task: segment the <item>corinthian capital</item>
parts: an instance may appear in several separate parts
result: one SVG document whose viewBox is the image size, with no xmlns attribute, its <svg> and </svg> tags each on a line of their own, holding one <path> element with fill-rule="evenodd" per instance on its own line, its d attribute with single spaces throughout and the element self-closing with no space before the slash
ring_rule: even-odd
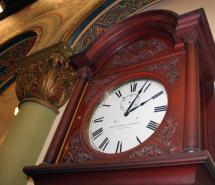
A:
<svg viewBox="0 0 215 185">
<path fill-rule="evenodd" d="M 42 104 L 51 108 L 56 111 L 67 101 L 72 91 L 77 77 L 76 73 L 72 67 L 69 62 L 69 58 L 72 54 L 71 49 L 64 43 L 62 42 L 52 46 L 32 55 L 25 58 L 17 63 L 16 68 L 16 93 L 20 103 L 27 101 L 33 101 Z"/>
</svg>

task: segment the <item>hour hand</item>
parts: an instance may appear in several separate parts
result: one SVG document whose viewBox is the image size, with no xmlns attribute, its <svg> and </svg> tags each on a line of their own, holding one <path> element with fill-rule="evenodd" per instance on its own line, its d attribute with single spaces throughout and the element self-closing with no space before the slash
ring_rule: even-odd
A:
<svg viewBox="0 0 215 185">
<path fill-rule="evenodd" d="M 151 100 L 151 98 L 143 102 L 139 105 L 129 110 L 129 111 L 124 113 L 124 116 L 128 116 L 130 112 L 134 111 L 135 110 L 141 106 L 142 106 L 150 100 Z"/>
<path fill-rule="evenodd" d="M 135 110 L 141 106 L 142 106 L 148 102 L 149 101 L 156 98 L 164 93 L 162 92 L 164 91 L 161 91 L 159 92 L 150 98 L 143 102 L 137 106 L 133 108 L 128 110 L 124 115 L 124 116 L 128 116 L 130 112 L 134 111 Z"/>
</svg>

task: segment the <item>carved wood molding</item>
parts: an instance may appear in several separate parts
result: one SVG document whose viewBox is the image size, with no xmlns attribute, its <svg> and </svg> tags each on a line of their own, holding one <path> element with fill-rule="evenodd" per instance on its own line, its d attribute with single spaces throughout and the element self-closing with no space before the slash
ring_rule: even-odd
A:
<svg viewBox="0 0 215 185">
<path fill-rule="evenodd" d="M 164 125 L 158 135 L 155 136 L 155 138 L 151 144 L 143 146 L 142 148 L 128 155 L 129 158 L 136 158 L 157 156 L 168 155 L 176 153 L 182 150 L 182 145 L 183 141 L 179 138 L 181 137 L 180 127 L 178 121 L 177 121 L 172 118 L 170 118 L 165 121 Z M 98 160 L 95 156 L 91 155 L 83 146 L 80 136 L 80 131 L 76 130 L 70 139 L 66 148 L 65 149 L 60 161 L 58 162 L 63 163 L 74 162 L 78 162 L 82 163 L 88 161 L 93 161 Z"/>
<path fill-rule="evenodd" d="M 154 57 L 155 56 L 165 51 L 166 50 L 170 49 L 164 41 L 157 39 L 151 39 L 149 40 L 139 40 L 130 44 L 127 45 L 121 48 L 115 52 L 112 58 L 108 63 L 108 64 L 104 66 L 104 70 L 107 71 L 118 68 L 129 66 L 131 65 L 140 63 Z"/>
<path fill-rule="evenodd" d="M 88 93 L 86 98 L 85 101 L 86 106 L 94 97 L 100 90 L 101 92 L 101 89 L 104 89 L 105 85 L 109 84 L 110 83 L 118 78 L 118 75 L 110 75 L 112 76 L 108 76 L 102 79 L 94 80 L 93 80 L 91 84 L 90 82 L 89 89 L 89 93 Z"/>
<path fill-rule="evenodd" d="M 200 42 L 199 33 L 197 30 L 192 30 L 194 31 L 188 32 L 183 34 L 182 37 L 183 40 L 187 47 L 187 44 L 191 44 L 192 43 L 196 45 L 196 46 L 200 46 Z"/>
<path fill-rule="evenodd" d="M 146 157 L 153 156 L 167 155 L 175 153 L 181 150 L 182 146 L 182 142 L 180 139 L 180 129 L 178 121 L 177 121 L 172 118 L 168 118 L 164 124 L 164 126 L 156 137 L 155 141 L 151 144 L 143 147 L 137 151 L 134 152 L 129 155 L 129 158 L 138 158 L 148 156 Z"/>
<path fill-rule="evenodd" d="M 160 63 L 153 64 L 148 66 L 144 68 L 144 71 L 150 72 L 155 71 L 159 71 L 167 78 L 169 85 L 174 85 L 177 81 L 178 80 L 180 75 L 178 69 L 179 58 L 176 58 Z"/>
<path fill-rule="evenodd" d="M 194 30 L 190 32 L 185 33 L 183 36 L 182 35 L 184 41 L 187 42 L 197 42 L 199 38 L 199 34 L 198 31 Z"/>
<path fill-rule="evenodd" d="M 69 143 L 62 157 L 60 162 L 64 163 L 71 162 L 81 162 L 81 163 L 86 161 L 95 160 L 95 157 L 89 154 L 83 147 L 80 136 L 80 131 L 78 130 L 76 130 L 73 135 L 70 139 Z"/>
<path fill-rule="evenodd" d="M 53 106 L 57 109 L 64 105 L 68 99 L 72 91 L 75 82 L 77 77 L 76 73 L 73 68 L 69 63 L 69 58 L 71 55 L 71 51 L 69 47 L 64 43 L 60 43 L 50 47 L 26 58 L 18 62 L 16 66 L 16 76 L 17 80 L 16 87 L 16 92 L 17 96 L 21 103 L 28 100 L 31 101 L 38 100 L 35 102 L 45 105 L 50 104 L 49 108 Z"/>
</svg>

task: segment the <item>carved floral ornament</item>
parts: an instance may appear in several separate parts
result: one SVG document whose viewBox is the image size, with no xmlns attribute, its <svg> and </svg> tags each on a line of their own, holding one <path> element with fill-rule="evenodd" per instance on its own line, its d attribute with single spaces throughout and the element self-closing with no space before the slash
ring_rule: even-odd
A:
<svg viewBox="0 0 215 185">
<path fill-rule="evenodd" d="M 130 44 L 126 45 L 115 52 L 109 63 L 104 67 L 106 71 L 110 71 L 109 70 L 132 65 L 137 64 L 150 59 L 156 56 L 169 50 L 170 49 L 168 45 L 163 41 L 158 39 L 154 39 L 146 40 L 142 39 L 134 42 Z"/>
<path fill-rule="evenodd" d="M 17 77 L 16 86 L 16 92 L 17 96 L 20 101 L 20 104 L 27 101 L 31 101 L 39 103 L 47 106 L 57 112 L 58 109 L 65 104 L 69 97 L 73 89 L 74 84 L 77 76 L 75 71 L 69 63 L 69 58 L 72 54 L 71 49 L 64 43 L 59 43 L 24 59 L 18 62 L 16 66 L 16 79 Z"/>
<path fill-rule="evenodd" d="M 168 118 L 164 123 L 164 125 L 158 135 L 156 135 L 155 139 L 151 144 L 143 146 L 143 147 L 135 151 L 128 155 L 128 158 L 139 158 L 147 156 L 148 157 L 170 155 L 182 150 L 182 142 L 180 139 L 181 132 L 179 126 L 179 122 L 172 118 Z M 83 163 L 84 162 L 89 161 L 93 161 L 98 160 L 98 158 L 89 153 L 85 148 L 81 140 L 80 134 L 80 130 L 79 129 L 74 132 L 74 133 L 70 139 L 70 141 L 67 146 L 60 162 L 62 163 L 77 162 Z"/>
</svg>

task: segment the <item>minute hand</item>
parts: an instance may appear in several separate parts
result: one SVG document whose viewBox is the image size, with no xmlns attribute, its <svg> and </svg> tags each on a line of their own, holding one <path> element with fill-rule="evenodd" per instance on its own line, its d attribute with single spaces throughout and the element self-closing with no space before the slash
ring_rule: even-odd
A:
<svg viewBox="0 0 215 185">
<path fill-rule="evenodd" d="M 142 91 L 147 82 L 147 80 L 142 87 L 138 92 L 138 93 L 134 99 L 129 106 L 124 114 L 124 116 L 127 116 L 129 113 L 129 111 L 132 106 L 136 100 L 139 95 Z"/>
<path fill-rule="evenodd" d="M 164 91 L 160 91 L 160 92 L 156 94 L 147 100 L 143 102 L 139 105 L 131 109 L 127 112 L 128 114 L 127 115 L 131 112 L 135 110 L 139 107 L 144 105 L 145 104 L 149 101 L 153 99 L 154 99 L 164 93 L 162 92 Z"/>
</svg>

